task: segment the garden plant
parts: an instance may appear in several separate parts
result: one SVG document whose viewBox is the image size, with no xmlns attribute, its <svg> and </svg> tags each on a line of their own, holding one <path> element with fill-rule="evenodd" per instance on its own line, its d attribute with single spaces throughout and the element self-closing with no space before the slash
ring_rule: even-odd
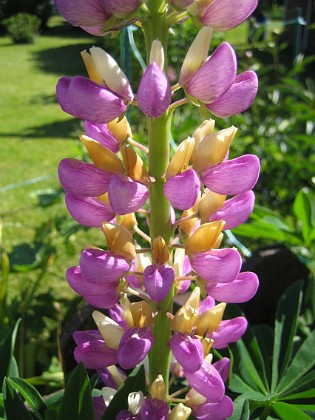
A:
<svg viewBox="0 0 315 420">
<path fill-rule="evenodd" d="M 88 156 L 86 160 L 64 158 L 58 168 L 59 180 L 65 192 L 65 204 L 72 218 L 82 226 L 98 229 L 103 241 L 102 247 L 91 245 L 81 253 L 78 265 L 67 269 L 66 278 L 71 288 L 93 306 L 94 329 L 74 332 L 76 368 L 63 392 L 43 399 L 31 385 L 19 377 L 13 351 L 18 323 L 3 345 L 0 366 L 1 380 L 5 377 L 0 406 L 7 419 L 64 419 L 70 416 L 77 419 L 204 419 L 249 418 L 250 412 L 264 419 L 273 411 L 282 418 L 310 418 L 311 405 L 292 406 L 285 401 L 314 397 L 313 363 L 307 350 L 314 340 L 312 332 L 299 347 L 293 343 L 301 301 L 300 285 L 296 285 L 279 304 L 274 334 L 263 329 L 246 335 L 229 354 L 228 345 L 239 341 L 247 329 L 246 317 L 228 307 L 251 300 L 259 286 L 255 272 L 241 272 L 242 258 L 237 249 L 228 247 L 224 239 L 224 231 L 239 227 L 248 219 L 254 208 L 255 197 L 253 191 L 259 175 L 259 158 L 251 153 L 230 158 L 230 145 L 241 140 L 242 132 L 235 127 L 216 128 L 216 118 L 223 125 L 225 120 L 248 109 L 254 101 L 258 87 L 257 75 L 251 69 L 238 73 L 236 52 L 228 42 L 222 42 L 216 49 L 210 48 L 213 32 L 225 32 L 244 22 L 256 8 L 257 0 L 235 0 L 232 9 L 229 1 L 167 0 L 128 1 L 94 0 L 56 0 L 56 7 L 69 23 L 97 36 L 111 36 L 131 24 L 139 26 L 143 33 L 146 67 L 136 91 L 113 57 L 97 46 L 81 52 L 88 76 L 62 77 L 57 84 L 57 99 L 63 111 L 82 120 L 84 131 L 80 138 Z M 195 39 L 187 48 L 178 79 L 171 86 L 168 76 L 167 50 L 173 26 L 184 24 L 188 19 L 199 29 Z M 171 130 L 174 116 L 180 107 L 196 107 L 204 119 L 185 140 L 181 138 L 175 152 L 171 147 Z M 134 107 L 146 122 L 146 138 L 134 140 L 129 109 Z M 235 365 L 229 391 L 225 388 L 232 368 L 231 359 Z M 314 239 L 303 231 L 304 241 Z M 300 368 L 302 359 L 308 360 L 304 368 Z M 287 312 L 287 301 L 292 303 L 291 311 Z M 259 346 L 267 351 L 265 360 Z M 233 398 L 239 394 L 237 401 L 234 407 Z"/>
</svg>

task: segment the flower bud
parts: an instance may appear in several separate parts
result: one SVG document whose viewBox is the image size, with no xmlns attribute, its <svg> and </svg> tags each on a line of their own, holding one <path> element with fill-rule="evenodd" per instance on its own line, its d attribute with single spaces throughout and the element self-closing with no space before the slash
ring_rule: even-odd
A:
<svg viewBox="0 0 315 420">
<path fill-rule="evenodd" d="M 193 151 L 190 159 L 192 163 L 194 163 L 196 156 L 196 151 L 198 146 L 204 138 L 213 133 L 215 125 L 215 120 L 211 119 L 207 120 L 205 120 L 194 132 L 192 136 L 195 140 L 195 143 Z"/>
<path fill-rule="evenodd" d="M 115 322 L 110 318 L 104 315 L 98 311 L 94 311 L 92 314 L 94 320 L 107 346 L 110 348 L 118 349 L 119 343 L 125 331 Z"/>
<path fill-rule="evenodd" d="M 154 61 L 163 71 L 164 65 L 164 50 L 162 45 L 160 41 L 158 40 L 154 40 L 151 46 L 150 57 L 149 61 L 151 65 Z"/>
<path fill-rule="evenodd" d="M 85 50 L 81 52 L 81 56 L 83 60 L 88 73 L 90 79 L 96 83 L 98 84 L 102 84 L 103 82 L 101 75 L 99 73 L 95 63 L 91 55 Z"/>
<path fill-rule="evenodd" d="M 159 264 L 166 264 L 168 263 L 170 258 L 170 254 L 167 246 L 164 239 L 160 236 L 153 240 L 152 247 L 152 259 L 154 263 Z"/>
<path fill-rule="evenodd" d="M 134 259 L 136 256 L 135 246 L 133 242 L 133 238 L 131 233 L 127 229 L 122 226 L 109 223 L 104 223 L 102 226 L 106 239 L 108 246 L 113 253 L 120 255 L 130 260 Z"/>
<path fill-rule="evenodd" d="M 191 413 L 191 409 L 183 404 L 181 403 L 179 403 L 173 408 L 171 412 L 168 416 L 168 420 L 184 420 L 188 419 Z"/>
<path fill-rule="evenodd" d="M 158 375 L 158 376 L 153 382 L 150 386 L 149 391 L 152 399 L 164 400 L 166 395 L 166 389 L 164 380 L 162 376 L 163 375 Z"/>
<path fill-rule="evenodd" d="M 135 152 L 133 148 L 128 145 L 122 145 L 120 150 L 122 155 L 127 175 L 137 181 L 147 184 L 151 181 L 147 170 L 142 160 L 139 155 Z"/>
<path fill-rule="evenodd" d="M 195 254 L 207 251 L 212 248 L 219 235 L 224 227 L 224 221 L 217 221 L 215 222 L 202 224 L 192 235 L 188 240 L 185 249 L 187 255 Z"/>
<path fill-rule="evenodd" d="M 177 149 L 175 153 L 168 166 L 166 174 L 166 178 L 169 178 L 185 171 L 188 169 L 189 162 L 194 146 L 195 142 L 194 138 L 189 138 L 182 142 Z"/>
<path fill-rule="evenodd" d="M 149 302 L 143 301 L 139 301 L 141 302 L 135 302 L 130 304 L 130 311 L 132 316 L 133 322 L 133 326 L 138 328 L 151 327 L 153 326 L 153 319 L 152 312 L 148 303 Z"/>
</svg>

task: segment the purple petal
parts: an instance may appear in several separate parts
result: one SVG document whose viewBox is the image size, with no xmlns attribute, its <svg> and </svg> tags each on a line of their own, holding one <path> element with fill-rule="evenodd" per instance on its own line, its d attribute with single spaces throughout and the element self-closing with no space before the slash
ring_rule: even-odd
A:
<svg viewBox="0 0 315 420">
<path fill-rule="evenodd" d="M 118 348 L 118 361 L 120 365 L 123 369 L 129 369 L 133 368 L 143 360 L 146 356 L 150 350 L 154 340 L 154 336 L 150 328 L 131 328 L 123 335 Z"/>
<path fill-rule="evenodd" d="M 238 341 L 242 336 L 245 332 L 247 328 L 247 322 L 246 318 L 242 317 L 237 317 L 230 320 L 221 321 L 218 329 L 214 332 L 213 332 L 207 336 L 214 340 L 213 348 L 218 349 L 226 348 L 229 344 Z"/>
<path fill-rule="evenodd" d="M 80 26 L 95 27 L 99 26 L 102 27 L 104 23 L 110 16 L 106 11 L 102 5 L 102 2 L 99 0 L 92 0 L 88 1 L 84 0 L 55 0 L 55 4 L 59 11 L 70 24 L 74 26 Z"/>
<path fill-rule="evenodd" d="M 191 387 L 205 397 L 211 402 L 217 402 L 223 397 L 225 389 L 224 384 L 220 375 L 214 367 L 208 363 L 204 361 L 201 366 L 199 370 L 193 373 L 187 372 L 185 370 L 185 375 L 188 382 Z"/>
<path fill-rule="evenodd" d="M 250 16 L 257 6 L 258 0 L 234 0 L 232 8 L 230 0 L 221 0 L 219 1 L 213 1 L 208 7 L 200 19 L 203 25 L 207 26 L 211 26 L 214 30 L 219 31 L 226 31 L 231 29 L 237 26 L 244 21 Z"/>
<path fill-rule="evenodd" d="M 65 158 L 61 161 L 58 168 L 58 174 L 60 182 L 65 191 L 77 196 L 94 197 L 104 194 L 107 190 L 109 181 L 112 175 L 111 173 L 97 168 L 94 164 L 92 164 L 74 159 Z"/>
<path fill-rule="evenodd" d="M 111 206 L 116 214 L 122 215 L 134 212 L 140 209 L 147 199 L 149 195 L 148 188 L 144 185 L 136 181 L 129 177 L 118 174 L 114 174 L 109 182 L 108 191 L 108 195 Z"/>
<path fill-rule="evenodd" d="M 205 186 L 215 193 L 225 195 L 230 195 L 241 194 L 252 189 L 256 183 L 259 175 L 260 165 L 258 157 L 254 155 L 243 155 L 243 156 L 230 160 L 225 161 L 202 172 L 201 179 Z"/>
<path fill-rule="evenodd" d="M 113 376 L 110 371 L 107 368 L 97 369 L 97 373 L 100 379 L 106 387 L 110 387 L 114 389 L 118 389 L 120 384 L 118 384 Z M 125 374 L 121 369 L 117 368 L 119 374 L 123 382 L 126 378 L 126 376 Z"/>
<path fill-rule="evenodd" d="M 95 140 L 107 148 L 115 153 L 119 151 L 119 143 L 110 130 L 108 129 L 107 124 L 96 124 L 89 121 L 85 121 L 84 124 L 85 131 L 87 136 Z"/>
<path fill-rule="evenodd" d="M 222 379 L 225 383 L 228 380 L 230 372 L 230 359 L 226 357 L 223 357 L 223 358 L 213 364 L 213 365 L 217 371 L 218 371 L 221 376 Z"/>
<path fill-rule="evenodd" d="M 166 420 L 168 416 L 169 408 L 168 404 L 164 401 L 157 399 L 153 399 L 149 397 L 146 397 L 143 402 L 140 413 L 141 417 L 141 420 Z"/>
<path fill-rule="evenodd" d="M 191 264 L 193 269 L 198 275 L 204 279 L 219 283 L 228 283 L 234 279 L 239 273 L 241 267 L 242 261 L 240 254 L 234 249 L 225 248 L 227 249 L 214 249 L 205 253 L 194 254 L 191 258 Z"/>
<path fill-rule="evenodd" d="M 233 83 L 225 93 L 216 100 L 211 103 L 206 105 L 206 108 L 213 114 L 219 117 L 224 118 L 243 112 L 251 106 L 256 96 L 258 88 L 258 81 L 256 73 L 252 71 L 247 71 L 238 75 Z"/>
<path fill-rule="evenodd" d="M 232 229 L 246 222 L 252 212 L 254 208 L 255 198 L 253 191 L 249 191 L 238 195 L 226 201 L 222 207 L 210 216 L 208 221 L 210 222 L 218 220 L 224 220 L 225 222 L 224 230 Z"/>
<path fill-rule="evenodd" d="M 199 309 L 199 315 L 201 315 L 215 306 L 215 299 L 211 296 L 207 296 L 206 298 L 200 301 L 198 311 Z"/>
<path fill-rule="evenodd" d="M 186 210 L 192 207 L 195 203 L 198 197 L 200 189 L 200 183 L 199 178 L 196 172 L 192 169 L 189 169 L 184 172 L 175 176 L 171 177 L 165 182 L 164 187 L 164 192 L 166 196 L 170 202 L 172 206 L 180 210 Z"/>
<path fill-rule="evenodd" d="M 72 267 L 67 270 L 66 276 L 69 284 L 72 289 L 82 296 L 89 303 L 94 306 L 98 308 L 107 309 L 113 306 L 119 301 L 120 297 L 120 293 L 115 289 L 118 285 L 118 279 L 116 284 L 103 285 L 93 284 L 86 281 L 82 275 L 79 267 Z"/>
<path fill-rule="evenodd" d="M 196 98 L 205 103 L 210 103 L 223 95 L 232 84 L 236 76 L 237 65 L 235 53 L 232 47 L 228 43 L 224 42 L 218 47 L 210 57 L 191 78 L 186 89 L 188 94 Z"/>
<path fill-rule="evenodd" d="M 101 420 L 104 414 L 106 407 L 103 396 L 98 396 L 100 397 L 93 397 L 94 416 L 94 420 Z"/>
<path fill-rule="evenodd" d="M 129 269 L 129 264 L 125 258 L 116 255 L 109 251 L 105 251 L 100 249 L 95 249 L 91 248 L 83 251 L 80 258 L 80 265 L 82 274 L 86 281 L 94 284 L 106 286 L 117 282 Z"/>
<path fill-rule="evenodd" d="M 139 0 L 105 0 L 106 10 L 111 13 L 116 15 L 119 17 L 123 16 L 123 15 L 131 13 L 137 10 L 139 6 Z"/>
<path fill-rule="evenodd" d="M 86 78 L 79 76 L 72 78 L 69 83 L 69 78 L 65 81 L 62 79 L 59 80 L 56 87 L 57 99 L 62 109 L 66 112 L 78 118 L 96 123 L 108 123 L 125 112 L 126 108 L 125 103 L 113 93 L 104 87 Z"/>
<path fill-rule="evenodd" d="M 180 294 L 184 293 L 190 288 L 191 282 L 192 281 L 186 280 L 185 281 L 181 281 L 177 283 L 177 292 Z"/>
<path fill-rule="evenodd" d="M 97 340 L 102 340 L 102 337 L 99 331 L 100 330 L 85 330 L 83 331 L 75 331 L 73 334 L 73 338 L 75 342 L 77 345 L 81 344 L 85 342 Z"/>
<path fill-rule="evenodd" d="M 117 304 L 113 306 L 113 307 L 109 309 L 109 314 L 112 320 L 114 321 L 126 331 L 127 331 L 128 327 L 128 326 L 124 317 L 123 309 L 122 309 L 121 305 Z"/>
<path fill-rule="evenodd" d="M 157 64 L 154 61 L 145 71 L 140 82 L 137 95 L 137 101 L 142 112 L 152 118 L 158 118 L 167 110 L 171 102 L 171 89 L 167 78 L 165 74 Z"/>
<path fill-rule="evenodd" d="M 173 268 L 169 267 L 160 266 L 154 265 L 150 265 L 145 268 L 143 275 L 144 283 L 147 292 L 151 298 L 155 302 L 159 302 L 163 300 L 168 295 L 170 291 L 174 281 L 175 275 Z"/>
<path fill-rule="evenodd" d="M 115 217 L 115 213 L 112 208 L 108 205 L 101 202 L 93 198 L 77 197 L 71 194 L 67 193 L 65 197 L 65 200 L 67 208 L 72 217 L 79 223 L 84 226 L 93 227 L 100 227 L 103 222 L 109 222 Z"/>
<path fill-rule="evenodd" d="M 103 340 L 96 340 L 89 342 L 83 343 L 76 347 L 74 351 L 75 360 L 79 363 L 81 360 L 87 369 L 98 369 L 114 365 L 118 362 L 117 355 L 117 350 L 107 347 Z"/>
<path fill-rule="evenodd" d="M 194 407 L 193 412 L 194 416 L 199 420 L 224 420 L 232 416 L 234 412 L 234 406 L 232 401 L 229 397 L 224 395 L 218 402 L 214 403 L 207 402 L 207 403 Z"/>
<path fill-rule="evenodd" d="M 194 3 L 194 0 L 168 0 L 168 4 L 169 3 L 174 6 L 180 8 L 186 8 L 190 6 L 190 5 Z"/>
<path fill-rule="evenodd" d="M 204 358 L 203 347 L 201 341 L 196 337 L 192 335 L 176 333 L 172 337 L 170 341 L 170 347 L 172 351 L 174 356 L 178 362 L 185 370 L 185 372 L 190 372 L 192 373 L 200 369 L 202 363 Z"/>
<path fill-rule="evenodd" d="M 222 302 L 231 303 L 241 303 L 246 302 L 252 298 L 255 294 L 259 285 L 259 281 L 257 275 L 252 272 L 243 272 L 238 274 L 238 275 L 234 280 L 229 283 L 214 283 L 210 282 L 206 284 L 206 289 L 207 293 L 217 300 Z"/>
</svg>

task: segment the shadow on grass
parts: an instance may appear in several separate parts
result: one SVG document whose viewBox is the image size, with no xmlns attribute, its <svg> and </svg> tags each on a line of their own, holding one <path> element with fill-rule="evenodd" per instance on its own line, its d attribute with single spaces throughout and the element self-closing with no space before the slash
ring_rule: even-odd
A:
<svg viewBox="0 0 315 420">
<path fill-rule="evenodd" d="M 62 121 L 57 121 L 50 123 L 45 124 L 41 126 L 35 126 L 27 128 L 22 134 L 21 132 L 15 133 L 13 132 L 9 134 L 0 132 L 0 136 L 6 137 L 10 137 L 21 138 L 25 140 L 40 140 L 44 138 L 60 139 L 60 138 L 72 140 L 79 135 L 82 131 L 81 122 L 77 118 L 72 120 Z"/>
</svg>

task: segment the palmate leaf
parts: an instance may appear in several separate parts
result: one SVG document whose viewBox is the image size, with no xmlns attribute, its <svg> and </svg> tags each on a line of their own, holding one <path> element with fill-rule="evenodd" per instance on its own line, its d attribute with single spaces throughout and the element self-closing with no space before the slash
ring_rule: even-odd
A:
<svg viewBox="0 0 315 420">
<path fill-rule="evenodd" d="M 291 363 L 288 367 L 285 373 L 282 377 L 276 389 L 280 395 L 286 391 L 290 390 L 290 387 L 293 386 L 296 381 L 304 376 L 311 369 L 315 366 L 314 350 L 315 346 L 315 329 L 305 340 L 295 355 Z"/>
<path fill-rule="evenodd" d="M 297 281 L 291 285 L 278 302 L 276 313 L 273 353 L 272 374 L 271 392 L 274 392 L 277 388 L 278 384 L 290 361 L 292 353 L 292 349 L 293 339 L 296 332 L 297 322 L 301 304 L 302 296 L 302 281 Z"/>
<path fill-rule="evenodd" d="M 315 388 L 315 370 L 312 370 L 312 371 L 306 374 L 301 378 L 295 381 L 288 391 L 284 392 L 281 396 L 281 399 L 285 399 L 290 395 L 303 392 Z"/>
<path fill-rule="evenodd" d="M 275 412 L 280 418 L 282 420 L 310 420 L 312 419 L 309 415 L 305 413 L 295 406 L 282 402 L 277 402 L 272 405 L 272 408 Z"/>
<path fill-rule="evenodd" d="M 58 420 L 70 419 L 80 420 L 94 419 L 94 411 L 90 386 L 89 378 L 82 362 L 80 362 L 73 372 L 65 389 L 61 402 L 59 411 Z"/>
<path fill-rule="evenodd" d="M 115 419 L 119 411 L 124 409 L 128 409 L 128 397 L 129 393 L 134 392 L 138 392 L 140 391 L 145 392 L 145 375 L 144 366 L 140 365 L 133 370 L 129 375 L 121 387 L 114 396 L 108 407 L 103 415 L 102 420 L 111 420 Z"/>
</svg>

